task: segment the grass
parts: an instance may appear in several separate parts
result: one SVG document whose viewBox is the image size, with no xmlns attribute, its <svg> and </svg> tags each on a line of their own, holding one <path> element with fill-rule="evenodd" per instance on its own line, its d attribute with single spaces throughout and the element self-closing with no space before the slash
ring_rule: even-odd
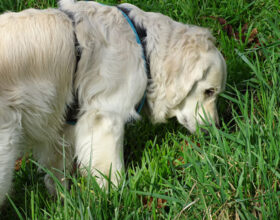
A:
<svg viewBox="0 0 280 220">
<path fill-rule="evenodd" d="M 72 182 L 71 190 L 66 190 L 57 182 L 58 194 L 56 199 L 49 197 L 43 183 L 43 174 L 37 171 L 39 164 L 24 159 L 20 170 L 15 173 L 14 184 L 14 191 L 0 214 L 0 219 L 170 219 L 279 219 L 280 209 L 280 122 L 280 5 L 278 0 L 265 0 L 247 1 L 243 0 L 217 1 L 204 0 L 200 1 L 158 0 L 151 1 L 129 0 L 147 11 L 157 11 L 172 17 L 178 21 L 209 27 L 217 39 L 217 46 L 225 56 L 228 68 L 227 91 L 220 96 L 219 109 L 223 126 L 219 131 L 214 127 L 208 129 L 210 134 L 206 135 L 197 130 L 197 135 L 191 135 L 174 121 L 164 125 L 153 125 L 145 118 L 141 121 L 127 126 L 125 140 L 125 152 L 126 176 L 117 190 L 110 189 L 108 194 L 100 189 L 92 177 L 67 176 Z M 52 0 L 37 1 L 33 0 L 7 0 L 0 2 L 0 11 L 12 10 L 17 11 L 30 7 L 43 8 L 56 6 L 56 2 Z M 240 39 L 226 32 L 231 27 Z M 102 3 L 116 4 L 121 1 L 109 0 Z M 243 25 L 248 23 L 248 30 L 242 34 Z M 218 18 L 224 18 L 227 24 L 223 26 Z M 251 42 L 254 37 L 259 43 Z M 258 34 L 252 35 L 256 29 Z"/>
</svg>

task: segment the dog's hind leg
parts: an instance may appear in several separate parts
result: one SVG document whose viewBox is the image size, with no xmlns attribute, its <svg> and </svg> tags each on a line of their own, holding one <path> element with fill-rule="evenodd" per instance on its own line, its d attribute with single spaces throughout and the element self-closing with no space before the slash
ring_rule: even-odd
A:
<svg viewBox="0 0 280 220">
<path fill-rule="evenodd" d="M 12 109 L 5 107 L 0 105 L 0 207 L 5 199 L 6 195 L 9 191 L 12 184 L 13 173 L 15 165 L 15 162 L 19 152 L 19 144 L 21 132 L 21 127 L 20 114 Z"/>
<path fill-rule="evenodd" d="M 65 175 L 64 171 L 69 171 L 69 170 L 71 166 L 72 151 L 68 145 L 67 143 L 53 143 L 47 142 L 45 143 L 38 143 L 36 148 L 33 148 L 33 152 L 34 156 L 38 161 L 40 165 L 41 165 L 45 168 L 50 172 L 46 174 L 44 179 L 45 185 L 49 193 L 54 196 L 56 195 L 56 186 L 54 178 L 49 174 L 52 173 L 55 178 L 62 184 L 67 187 L 67 180 L 65 179 Z"/>
<path fill-rule="evenodd" d="M 79 163 L 82 169 L 83 174 L 87 174 L 89 170 L 93 176 L 98 177 L 96 179 L 100 186 L 106 187 L 108 183 L 104 178 L 103 175 L 108 176 L 111 174 L 110 178 L 112 183 L 116 185 L 118 184 L 120 175 L 123 168 L 123 147 L 124 125 L 124 120 L 115 113 L 103 112 L 101 113 L 93 111 L 89 111 L 81 117 L 76 126 L 76 155 Z"/>
</svg>

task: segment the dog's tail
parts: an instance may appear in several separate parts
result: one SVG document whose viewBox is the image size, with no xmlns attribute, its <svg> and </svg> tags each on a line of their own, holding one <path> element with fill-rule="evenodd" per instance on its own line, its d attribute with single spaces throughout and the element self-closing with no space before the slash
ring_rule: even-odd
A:
<svg viewBox="0 0 280 220">
<path fill-rule="evenodd" d="M 72 8 L 73 4 L 77 3 L 76 2 L 76 0 L 59 0 L 58 5 L 60 6 L 58 7 L 62 9 L 66 9 L 66 10 L 70 8 Z"/>
</svg>

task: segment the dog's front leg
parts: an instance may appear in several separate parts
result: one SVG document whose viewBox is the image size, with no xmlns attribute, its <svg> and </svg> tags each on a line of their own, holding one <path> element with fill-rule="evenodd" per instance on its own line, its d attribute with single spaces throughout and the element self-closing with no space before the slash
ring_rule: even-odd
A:
<svg viewBox="0 0 280 220">
<path fill-rule="evenodd" d="M 109 176 L 111 170 L 110 180 L 116 185 L 117 185 L 123 166 L 123 147 L 124 125 L 124 121 L 118 114 L 111 112 L 105 112 L 91 111 L 82 115 L 77 124 L 75 132 L 76 134 L 76 154 L 83 174 L 86 174 L 90 170 L 93 175 L 97 177 L 97 181 L 100 185 L 106 187 L 108 182 L 104 179 L 103 175 Z"/>
<path fill-rule="evenodd" d="M 19 146 L 21 141 L 20 141 L 22 133 L 21 120 L 21 115 L 17 112 L 10 108 L 6 107 L 2 105 L 0 101 L 0 206 L 1 206 L 12 184 L 12 180 L 15 162 L 19 154 L 20 150 Z"/>
</svg>

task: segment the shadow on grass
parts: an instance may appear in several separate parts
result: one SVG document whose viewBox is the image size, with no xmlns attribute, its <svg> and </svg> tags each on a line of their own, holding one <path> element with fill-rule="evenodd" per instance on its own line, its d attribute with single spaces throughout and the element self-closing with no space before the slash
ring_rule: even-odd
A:
<svg viewBox="0 0 280 220">
<path fill-rule="evenodd" d="M 30 213 L 26 213 L 27 215 L 31 215 L 31 193 L 33 193 L 36 206 L 44 208 L 45 204 L 41 204 L 44 200 L 43 198 L 47 198 L 51 196 L 47 192 L 43 179 L 44 179 L 45 172 L 39 172 L 37 166 L 32 163 L 28 161 L 23 161 L 20 169 L 14 172 L 14 179 L 13 184 L 11 187 L 11 191 L 9 194 L 10 198 L 19 211 L 23 217 L 26 210 L 30 210 Z M 0 220 L 12 220 L 19 219 L 19 217 L 10 201 L 7 198 L 4 205 L 0 210 Z M 41 197 L 40 199 L 37 197 Z"/>
<path fill-rule="evenodd" d="M 142 120 L 133 123 L 127 124 L 125 129 L 124 148 L 124 154 L 125 168 L 129 167 L 132 163 L 135 165 L 140 164 L 144 149 L 147 147 L 153 146 L 153 143 L 160 145 L 165 141 L 171 138 L 168 138 L 168 135 L 180 132 L 184 134 L 188 134 L 188 130 L 179 124 L 176 119 L 172 119 L 167 122 L 169 123 L 163 124 L 152 124 L 145 115 Z"/>
</svg>

